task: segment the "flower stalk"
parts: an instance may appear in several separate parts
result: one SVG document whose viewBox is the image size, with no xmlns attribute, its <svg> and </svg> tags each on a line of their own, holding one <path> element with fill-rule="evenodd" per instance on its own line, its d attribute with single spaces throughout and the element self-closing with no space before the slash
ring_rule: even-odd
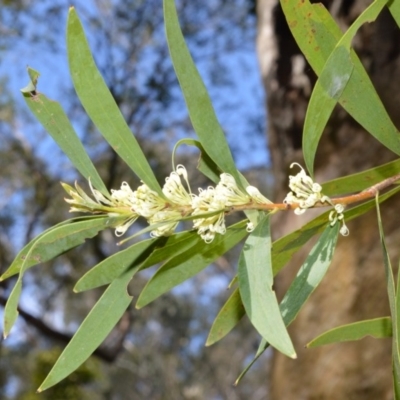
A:
<svg viewBox="0 0 400 400">
<path fill-rule="evenodd" d="M 350 232 L 345 224 L 343 211 L 346 205 L 374 197 L 376 193 L 391 185 L 400 179 L 400 174 L 387 179 L 360 193 L 340 198 L 332 199 L 322 193 L 322 187 L 313 181 L 299 164 L 293 163 L 291 167 L 296 165 L 301 169 L 297 175 L 289 176 L 289 192 L 282 203 L 274 203 L 261 194 L 255 186 L 246 186 L 246 193 L 240 189 L 235 180 L 230 174 L 224 173 L 220 175 L 220 180 L 215 187 L 210 186 L 206 189 L 199 189 L 198 195 L 192 193 L 189 184 L 187 172 L 184 166 L 180 165 L 166 178 L 162 191 L 166 198 L 161 197 L 144 183 L 133 191 L 127 182 L 123 182 L 120 189 L 111 191 L 111 196 L 105 196 L 93 187 L 89 179 L 89 184 L 92 197 L 86 194 L 84 190 L 76 183 L 74 188 L 65 183 L 61 184 L 70 197 L 64 200 L 71 205 L 70 212 L 80 212 L 113 216 L 121 216 L 122 223 L 116 227 L 115 232 L 116 236 L 122 236 L 139 217 L 145 218 L 150 226 L 155 225 L 150 234 L 153 237 L 172 235 L 181 220 L 186 217 L 193 217 L 193 227 L 206 243 L 211 243 L 217 234 L 222 234 L 226 233 L 225 216 L 233 212 L 252 210 L 271 212 L 283 210 L 293 210 L 298 215 L 303 214 L 307 209 L 330 206 L 332 210 L 329 215 L 329 221 L 332 226 L 337 223 L 341 223 L 340 233 L 346 237 Z M 254 227 L 249 221 L 246 229 L 250 232 Z"/>
</svg>

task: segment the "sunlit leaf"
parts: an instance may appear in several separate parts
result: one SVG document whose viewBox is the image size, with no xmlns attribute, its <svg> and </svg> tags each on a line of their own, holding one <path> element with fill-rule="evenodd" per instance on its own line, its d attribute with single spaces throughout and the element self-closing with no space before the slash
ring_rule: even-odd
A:
<svg viewBox="0 0 400 400">
<path fill-rule="evenodd" d="M 236 325 L 242 318 L 245 314 L 245 310 L 243 304 L 241 300 L 239 288 L 236 288 L 220 310 L 213 323 L 206 341 L 206 346 L 210 346 L 220 340 L 228 334 Z"/>
<path fill-rule="evenodd" d="M 67 47 L 70 72 L 76 92 L 86 112 L 99 131 L 115 151 L 146 185 L 163 197 L 161 189 L 147 160 L 136 139 L 130 130 L 104 80 L 97 68 L 92 55 L 82 26 L 75 9 L 71 7 L 68 14 L 67 31 Z"/>
<path fill-rule="evenodd" d="M 200 141 L 192 139 L 186 138 L 178 141 L 175 145 L 173 151 L 173 158 L 176 151 L 180 145 L 184 144 L 196 147 L 200 150 L 200 157 L 198 162 L 197 169 L 210 179 L 213 183 L 219 183 L 221 171 L 215 163 L 209 156 L 204 149 Z"/>
<path fill-rule="evenodd" d="M 229 227 L 224 235 L 217 235 L 214 239 L 212 243 L 207 244 L 202 240 L 200 240 L 188 250 L 167 261 L 154 275 L 148 282 L 141 293 L 136 304 L 136 308 L 141 308 L 148 304 L 174 287 L 190 278 L 198 273 L 235 245 L 247 235 L 245 227 L 247 222 L 243 221 Z"/>
<path fill-rule="evenodd" d="M 310 175 L 313 176 L 314 172 L 314 160 L 320 138 L 329 119 L 353 72 L 354 66 L 351 60 L 349 50 L 342 46 L 336 47 L 328 59 L 314 88 L 309 102 L 305 119 L 302 142 L 305 163 Z"/>
<path fill-rule="evenodd" d="M 87 290 L 110 283 L 119 276 L 126 271 L 134 268 L 138 271 L 152 266 L 169 258 L 171 258 L 185 251 L 193 246 L 195 242 L 201 240 L 197 233 L 192 231 L 179 233 L 168 237 L 163 237 L 145 240 L 135 244 L 124 250 L 109 257 L 88 271 L 76 284 L 74 291 L 79 292 Z"/>
<path fill-rule="evenodd" d="M 273 289 L 273 274 L 271 260 L 271 250 L 270 219 L 269 215 L 266 215 L 255 228 L 246 241 L 239 259 L 238 268 L 239 287 L 241 296 L 246 313 L 252 324 L 264 339 L 266 339 L 271 345 L 284 354 L 292 358 L 296 358 L 296 354 L 283 320 L 275 293 Z"/>
<path fill-rule="evenodd" d="M 208 93 L 200 75 L 194 63 L 186 44 L 180 28 L 179 22 L 174 0 L 163 0 L 166 35 L 170 54 L 177 77 L 185 99 L 191 121 L 196 132 L 205 150 L 213 161 L 223 172 L 230 173 L 235 179 L 238 184 L 241 185 L 239 175 L 223 131 L 218 121 Z"/>
<path fill-rule="evenodd" d="M 86 220 L 59 226 L 51 229 L 37 239 L 30 247 L 19 268 L 19 275 L 14 287 L 10 294 L 4 310 L 4 337 L 7 337 L 17 318 L 18 314 L 17 309 L 22 287 L 22 279 L 25 272 L 28 268 L 32 266 L 32 259 L 41 260 L 50 259 L 62 253 L 83 243 L 85 239 L 94 237 L 101 230 L 108 227 L 113 218 L 107 217 L 98 217 Z M 16 263 L 14 268 L 19 267 Z"/>
<path fill-rule="evenodd" d="M 368 170 L 332 180 L 323 184 L 322 187 L 322 192 L 328 196 L 336 196 L 359 192 L 386 179 L 399 173 L 400 169 L 400 159 L 396 160 Z"/>
<path fill-rule="evenodd" d="M 109 193 L 97 171 L 85 150 L 82 144 L 64 111 L 59 103 L 49 99 L 44 94 L 38 93 L 32 95 L 31 92 L 23 92 L 25 102 L 33 114 L 46 130 L 80 173 L 88 180 L 90 179 L 94 187 L 105 195 Z"/>
<path fill-rule="evenodd" d="M 106 290 L 82 323 L 77 331 L 38 390 L 39 393 L 55 385 L 74 371 L 85 361 L 86 361 L 95 350 L 104 340 L 122 316 L 131 302 L 132 298 L 127 292 L 127 286 L 132 276 L 132 272 L 128 271 L 120 277 L 115 280 Z"/>
<path fill-rule="evenodd" d="M 40 73 L 32 68 L 31 69 L 28 65 L 27 69 L 30 80 L 27 86 L 21 89 L 21 92 L 30 96 L 34 96 L 36 95 L 37 83 Z"/>
<path fill-rule="evenodd" d="M 320 4 L 312 4 L 307 0 L 300 2 L 280 1 L 291 30 L 302 52 L 317 75 L 320 75 L 327 60 L 343 34 L 327 10 Z M 340 98 L 339 102 L 346 111 L 371 134 L 384 145 L 397 154 L 400 154 L 400 134 L 388 115 L 365 70 L 357 56 L 352 49 L 351 53 L 351 60 L 354 65 L 354 70 Z"/>
<path fill-rule="evenodd" d="M 383 317 L 379 318 L 366 320 L 344 325 L 335 328 L 327 331 L 315 338 L 306 345 L 306 347 L 311 348 L 336 343 L 351 341 L 356 341 L 369 336 L 376 338 L 386 338 L 392 336 L 392 322 L 390 317 Z"/>
<path fill-rule="evenodd" d="M 157 242 L 157 239 L 148 239 L 134 244 L 128 248 L 112 255 L 98 264 L 79 279 L 74 288 L 74 292 L 80 292 L 102 286 L 110 283 L 128 270 L 138 270 L 141 265 L 149 256 L 153 250 Z"/>
<path fill-rule="evenodd" d="M 48 229 L 30 242 L 20 251 L 8 269 L 3 274 L 0 278 L 1 281 L 19 273 L 23 264 L 25 270 L 33 266 L 50 260 L 62 254 L 66 251 L 83 243 L 84 239 L 94 237 L 100 231 L 112 225 L 115 219 L 107 216 L 83 217 L 71 219 L 58 224 Z"/>
<path fill-rule="evenodd" d="M 293 321 L 302 307 L 316 288 L 320 283 L 325 275 L 331 263 L 336 245 L 337 239 L 339 232 L 339 224 L 337 223 L 332 228 L 329 224 L 319 239 L 312 249 L 307 258 L 299 270 L 279 306 L 285 326 L 289 326 Z M 244 375 L 269 346 L 270 342 L 263 337 L 256 354 L 254 358 L 235 381 L 237 385 Z"/>
<path fill-rule="evenodd" d="M 305 162 L 311 176 L 313 176 L 313 166 L 315 155 L 320 138 L 332 112 L 338 100 L 341 98 L 344 91 L 354 70 L 354 65 L 351 59 L 350 50 L 351 41 L 358 30 L 364 23 L 374 21 L 382 10 L 388 0 L 377 0 L 366 9 L 354 22 L 338 42 L 325 64 L 321 72 L 313 91 L 308 107 L 305 121 L 303 137 L 303 149 Z"/>
</svg>

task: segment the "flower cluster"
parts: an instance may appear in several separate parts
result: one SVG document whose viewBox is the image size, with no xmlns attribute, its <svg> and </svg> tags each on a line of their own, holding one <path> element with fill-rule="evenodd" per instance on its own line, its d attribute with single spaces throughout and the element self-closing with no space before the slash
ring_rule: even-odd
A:
<svg viewBox="0 0 400 400">
<path fill-rule="evenodd" d="M 209 186 L 206 190 L 199 189 L 199 195 L 191 194 L 186 168 L 179 164 L 166 180 L 162 190 L 163 197 L 143 183 L 135 192 L 131 189 L 128 183 L 123 182 L 119 190 L 112 190 L 110 196 L 106 197 L 97 190 L 89 183 L 94 199 L 90 198 L 76 183 L 75 189 L 63 183 L 64 188 L 71 197 L 67 202 L 71 204 L 70 212 L 89 212 L 99 214 L 107 214 L 111 216 L 124 216 L 122 223 L 116 227 L 115 234 L 119 236 L 123 235 L 132 224 L 140 217 L 144 217 L 154 228 L 151 232 L 151 237 L 167 236 L 173 233 L 180 220 L 185 216 L 194 216 L 194 228 L 206 243 L 212 242 L 216 234 L 222 234 L 226 233 L 225 214 L 234 207 L 252 203 L 261 204 L 272 203 L 260 193 L 258 189 L 252 186 L 248 186 L 245 193 L 239 188 L 234 178 L 226 173 L 220 174 L 220 182 L 214 187 Z M 181 178 L 185 181 L 187 189 L 183 186 Z M 248 230 L 254 228 L 249 223 Z"/>
<path fill-rule="evenodd" d="M 344 236 L 348 236 L 349 231 L 344 221 L 344 206 L 341 204 L 334 205 L 329 197 L 322 194 L 322 187 L 317 183 L 313 182 L 312 178 L 306 174 L 305 170 L 297 163 L 292 163 L 290 167 L 291 168 L 295 165 L 299 166 L 301 170 L 296 176 L 289 176 L 289 186 L 292 191 L 288 193 L 283 202 L 287 204 L 296 204 L 298 207 L 294 209 L 295 214 L 300 215 L 304 213 L 308 208 L 312 208 L 318 203 L 327 203 L 334 206 L 334 210 L 332 210 L 329 216 L 329 220 L 332 227 L 338 220 L 343 224 L 339 232 Z"/>
</svg>

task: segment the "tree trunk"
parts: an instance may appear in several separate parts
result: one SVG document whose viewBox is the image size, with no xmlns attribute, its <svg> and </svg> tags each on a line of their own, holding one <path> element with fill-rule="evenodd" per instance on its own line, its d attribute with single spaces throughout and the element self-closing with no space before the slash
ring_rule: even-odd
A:
<svg viewBox="0 0 400 400">
<path fill-rule="evenodd" d="M 377 229 L 376 212 L 372 211 L 355 221 L 349 222 L 350 237 L 340 238 L 333 262 L 324 280 L 291 326 L 290 333 L 297 351 L 298 360 L 291 360 L 277 353 L 273 357 L 270 382 L 272 400 L 349 399 L 393 399 L 391 376 L 391 340 L 366 338 L 358 342 L 345 343 L 305 350 L 304 345 L 320 333 L 339 325 L 365 319 L 389 315 L 389 311 L 382 255 Z M 288 175 L 298 173 L 289 169 L 289 165 L 295 161 L 303 165 L 301 139 L 305 113 L 311 90 L 317 78 L 302 56 L 287 26 L 278 0 L 257 0 L 259 23 L 257 44 L 261 70 L 268 99 L 267 104 L 269 118 L 268 137 L 276 188 L 275 199 L 282 201 L 287 192 Z M 385 163 L 394 158 L 393 154 L 362 129 L 342 108 L 337 107 L 322 137 L 315 161 L 315 180 L 319 183 Z M 375 23 L 363 26 L 353 43 L 394 123 L 400 127 L 399 97 L 400 93 L 400 32 L 386 9 Z M 398 197 L 382 206 L 383 221 L 393 265 L 398 262 L 400 239 Z M 341 28 L 347 28 L 371 2 L 363 0 L 323 1 Z M 313 212 L 308 211 L 301 217 L 288 212 L 275 215 L 273 231 L 277 238 L 296 229 L 313 216 Z M 282 296 L 311 248 L 311 245 L 301 250 L 276 278 L 277 296 Z"/>
</svg>

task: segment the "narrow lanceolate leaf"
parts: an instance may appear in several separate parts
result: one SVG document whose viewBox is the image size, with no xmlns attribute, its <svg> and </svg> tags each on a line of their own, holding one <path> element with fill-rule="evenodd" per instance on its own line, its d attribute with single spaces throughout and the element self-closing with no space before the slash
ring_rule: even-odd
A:
<svg viewBox="0 0 400 400">
<path fill-rule="evenodd" d="M 340 225 L 338 221 L 334 226 L 328 225 L 301 267 L 296 277 L 293 281 L 283 299 L 280 305 L 283 318 L 287 327 L 295 318 L 299 311 L 322 280 L 326 273 L 331 263 L 336 245 Z"/>
<path fill-rule="evenodd" d="M 382 223 L 379 204 L 379 197 L 377 193 L 376 198 L 376 204 L 378 224 L 384 263 L 387 286 L 392 323 L 392 354 L 394 366 L 393 373 L 394 374 L 393 378 L 395 387 L 400 387 L 400 357 L 399 347 L 400 326 L 399 328 L 400 319 L 397 296 L 400 296 L 400 294 L 396 294 L 396 290 L 394 277 L 390 259 L 387 248 Z"/>
<path fill-rule="evenodd" d="M 206 342 L 206 346 L 210 346 L 220 340 L 228 334 L 236 325 L 242 318 L 245 314 L 245 310 L 243 304 L 241 300 L 239 288 L 236 288 L 220 310 L 213 323 L 211 328 Z"/>
<path fill-rule="evenodd" d="M 109 286 L 85 319 L 67 346 L 38 390 L 39 393 L 55 385 L 74 371 L 85 361 L 86 361 L 95 350 L 104 340 L 122 316 L 131 302 L 132 298 L 127 292 L 127 286 L 131 278 L 132 272 L 128 271 L 116 280 Z"/>
<path fill-rule="evenodd" d="M 247 234 L 245 227 L 247 221 L 242 221 L 228 228 L 224 235 L 217 235 L 212 243 L 207 244 L 201 239 L 197 241 L 190 249 L 171 258 L 164 264 L 160 268 L 148 282 L 138 298 L 136 308 L 141 308 L 148 304 L 177 285 L 197 274 L 223 254 L 242 240 Z"/>
<path fill-rule="evenodd" d="M 197 169 L 201 172 L 213 182 L 218 183 L 220 179 L 220 175 L 222 171 L 221 171 L 215 163 L 206 152 L 203 147 L 200 141 L 188 138 L 179 140 L 175 145 L 172 156 L 174 160 L 175 153 L 179 146 L 183 144 L 196 147 L 200 150 L 200 157 L 198 162 Z"/>
<path fill-rule="evenodd" d="M 98 70 L 93 58 L 82 26 L 75 9 L 71 7 L 69 11 L 67 27 L 67 46 L 69 67 L 74 86 L 77 94 L 88 115 L 99 131 L 116 152 L 147 186 L 156 191 L 163 197 L 161 189 L 137 141 L 125 121 L 112 95 L 106 85 L 103 78 Z"/>
<path fill-rule="evenodd" d="M 59 103 L 49 99 L 45 95 L 40 93 L 36 93 L 36 82 L 31 81 L 27 88 L 34 87 L 33 91 L 25 92 L 26 88 L 22 89 L 25 102 L 31 111 L 37 119 L 52 137 L 57 144 L 67 156 L 80 173 L 88 180 L 90 179 L 93 186 L 106 196 L 108 191 L 97 171 L 90 159 L 64 111 Z"/>
<path fill-rule="evenodd" d="M 289 326 L 312 293 L 323 279 L 332 260 L 336 244 L 339 231 L 339 223 L 332 227 L 329 224 L 311 251 L 309 255 L 301 267 L 296 277 L 293 281 L 279 306 L 280 310 L 285 326 Z M 236 381 L 236 385 L 255 362 L 270 345 L 269 341 L 263 337 L 256 354 L 254 358 L 240 375 Z"/>
<path fill-rule="evenodd" d="M 351 41 L 363 23 L 374 21 L 382 10 L 388 0 L 377 0 L 366 9 L 355 21 L 338 42 L 336 46 L 326 62 L 314 88 L 308 107 L 305 121 L 303 137 L 303 149 L 305 162 L 311 176 L 313 175 L 313 166 L 315 155 L 320 138 L 332 112 L 337 102 L 342 95 L 344 90 L 348 83 L 354 69 L 354 65 L 351 59 L 350 50 Z"/>
<path fill-rule="evenodd" d="M 140 266 L 149 256 L 155 247 L 158 239 L 148 239 L 134 244 L 128 248 L 110 256 L 98 264 L 79 279 L 74 288 L 74 292 L 80 292 L 102 286 L 110 283 L 128 270 L 137 270 Z"/>
<path fill-rule="evenodd" d="M 354 193 L 361 191 L 398 173 L 400 169 L 400 159 L 396 160 L 368 170 L 347 176 L 335 179 L 322 184 L 322 193 L 328 196 L 336 196 Z"/>
<path fill-rule="evenodd" d="M 191 121 L 196 132 L 199 137 L 203 147 L 215 164 L 224 172 L 230 173 L 235 179 L 238 184 L 241 185 L 238 172 L 227 142 L 221 127 L 218 121 L 208 93 L 199 73 L 194 63 L 186 44 L 180 28 L 179 22 L 174 0 L 163 0 L 164 16 L 166 35 L 170 54 L 177 77 L 185 99 Z"/>
<path fill-rule="evenodd" d="M 20 272 L 23 264 L 24 271 L 33 266 L 50 260 L 77 246 L 82 243 L 85 239 L 93 237 L 100 231 L 112 225 L 114 219 L 106 216 L 102 217 L 97 216 L 93 217 L 84 217 L 76 218 L 65 221 L 50 228 L 35 238 L 20 251 L 8 269 L 3 274 L 0 278 L 0 282 Z"/>
<path fill-rule="evenodd" d="M 320 4 L 312 4 L 307 0 L 300 2 L 295 2 L 287 0 L 280 0 L 281 4 L 291 30 L 302 52 L 318 76 L 322 73 L 323 67 L 342 36 L 342 32 L 326 9 Z M 400 134 L 388 115 L 367 74 L 356 54 L 351 50 L 350 55 L 354 68 L 350 78 L 338 101 L 346 111 L 372 135 L 383 144 L 396 154 L 400 154 Z"/>
<path fill-rule="evenodd" d="M 390 317 L 383 317 L 379 318 L 366 320 L 340 326 L 325 332 L 312 340 L 305 347 L 311 348 L 336 343 L 351 341 L 356 341 L 368 336 L 376 338 L 386 338 L 392 336 L 392 322 Z"/>
<path fill-rule="evenodd" d="M 76 284 L 74 290 L 76 292 L 80 292 L 111 283 L 115 279 L 128 270 L 137 271 L 148 268 L 165 260 L 174 257 L 190 248 L 201 239 L 194 230 L 189 232 L 185 231 L 168 237 L 163 237 L 145 240 L 135 244 L 124 250 L 109 257 L 88 271 Z"/>
<path fill-rule="evenodd" d="M 109 226 L 111 218 L 107 217 L 99 217 L 56 227 L 48 231 L 33 242 L 26 254 L 26 258 L 22 259 L 20 266 L 14 265 L 15 268 L 19 267 L 19 276 L 6 304 L 4 312 L 4 337 L 7 337 L 17 318 L 18 314 L 17 308 L 22 287 L 22 279 L 25 272 L 32 264 L 33 259 L 47 260 L 81 244 L 88 238 L 92 238 L 101 230 Z"/>
<path fill-rule="evenodd" d="M 273 282 L 273 275 L 271 259 L 271 250 L 270 219 L 267 214 L 250 235 L 246 241 L 239 259 L 238 268 L 239 287 L 242 300 L 247 314 L 251 322 L 263 338 L 279 351 L 291 358 L 296 358 L 296 354 L 283 320 L 275 293 L 272 288 Z"/>
<path fill-rule="evenodd" d="M 350 51 L 344 47 L 336 47 L 328 59 L 318 80 L 313 90 L 308 106 L 304 126 L 302 143 L 305 163 L 310 175 L 313 176 L 314 172 L 314 160 L 318 145 L 324 129 L 327 124 L 329 119 L 353 72 L 354 66 L 351 60 Z"/>
</svg>

